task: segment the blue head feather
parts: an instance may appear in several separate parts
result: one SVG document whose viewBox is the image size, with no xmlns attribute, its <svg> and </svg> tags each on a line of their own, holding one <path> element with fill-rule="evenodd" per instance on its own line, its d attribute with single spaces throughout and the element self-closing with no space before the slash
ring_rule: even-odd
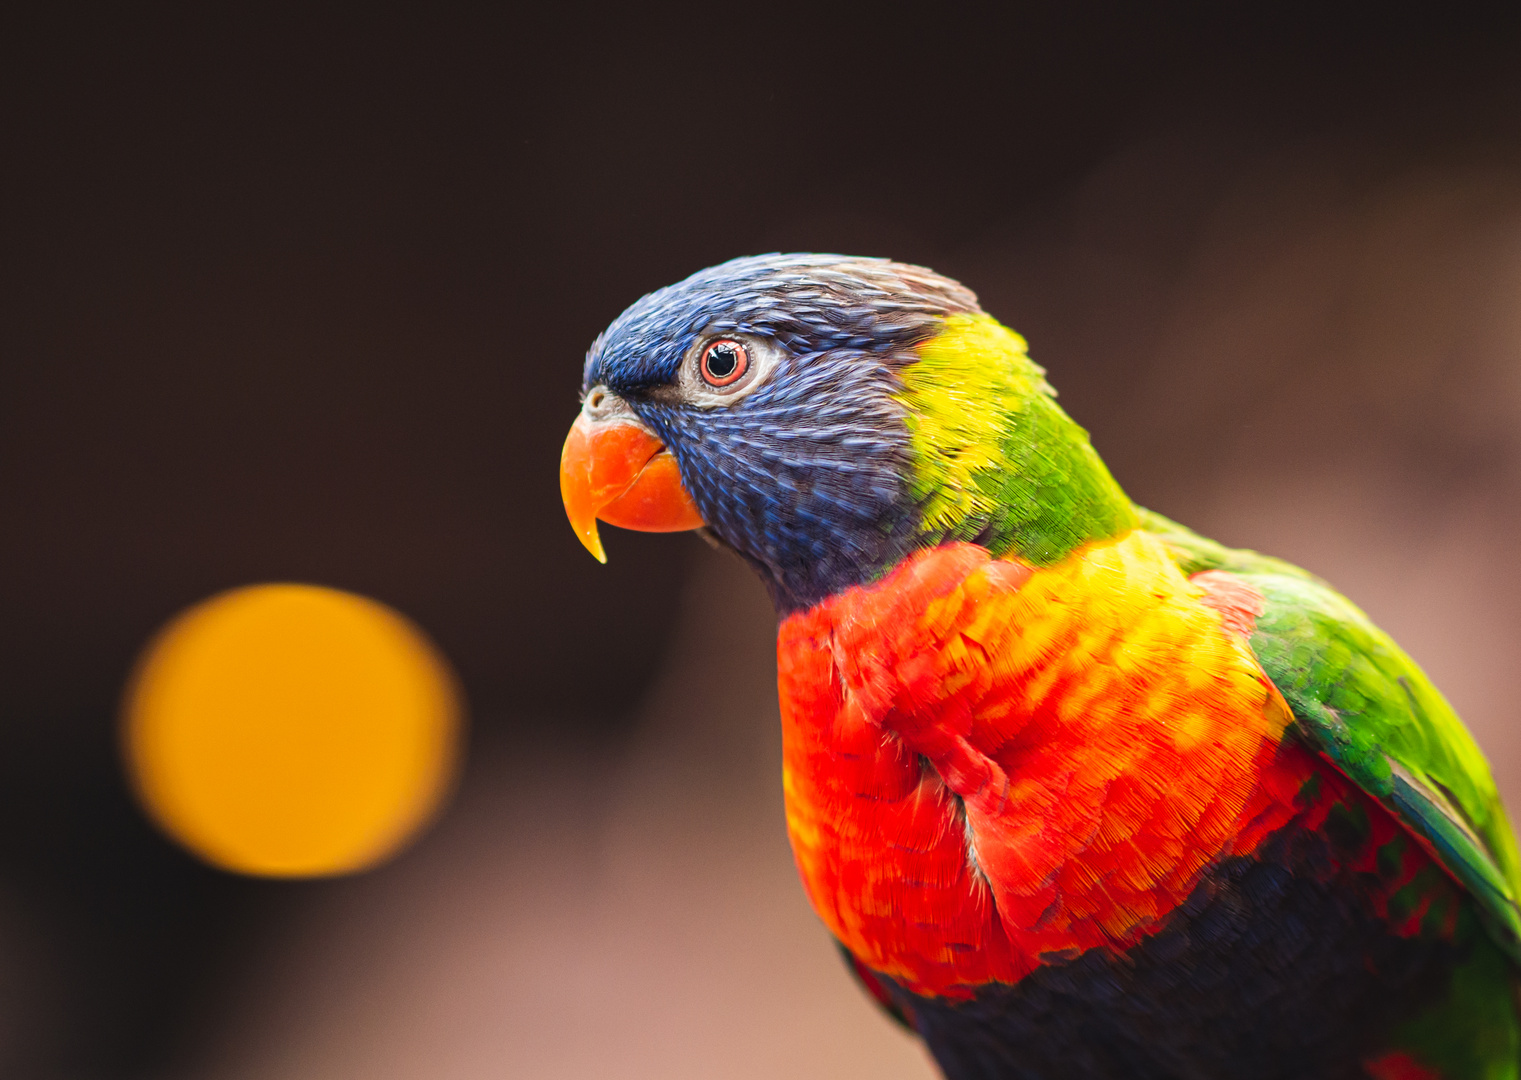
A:
<svg viewBox="0 0 1521 1080">
<path fill-rule="evenodd" d="M 713 534 L 757 567 L 781 613 L 804 608 L 850 585 L 873 579 L 900 559 L 913 544 L 918 512 L 905 488 L 911 453 L 902 407 L 892 395 L 899 387 L 897 372 L 916 358 L 915 348 L 934 335 L 947 315 L 979 311 L 972 292 L 930 271 L 883 260 L 812 254 L 772 255 L 733 259 L 642 298 L 622 313 L 594 343 L 585 362 L 582 395 L 598 384 L 619 395 L 664 442 L 678 461 L 684 482 Z M 747 335 L 774 345 L 777 364 L 763 384 L 728 407 L 702 407 L 671 396 L 683 359 L 699 340 L 725 334 Z"/>
</svg>

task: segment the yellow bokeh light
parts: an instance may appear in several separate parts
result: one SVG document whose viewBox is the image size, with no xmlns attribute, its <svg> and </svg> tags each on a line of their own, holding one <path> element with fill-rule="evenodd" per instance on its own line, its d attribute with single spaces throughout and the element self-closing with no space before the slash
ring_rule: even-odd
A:
<svg viewBox="0 0 1521 1080">
<path fill-rule="evenodd" d="M 271 584 L 241 588 L 214 597 L 177 616 L 146 648 L 127 691 L 123 715 L 125 756 L 137 790 L 150 815 L 174 838 L 215 866 L 248 874 L 291 877 L 334 875 L 365 869 L 391 856 L 427 822 L 452 784 L 463 722 L 455 682 L 445 661 L 415 626 L 387 607 L 353 594 L 309 585 Z"/>
</svg>

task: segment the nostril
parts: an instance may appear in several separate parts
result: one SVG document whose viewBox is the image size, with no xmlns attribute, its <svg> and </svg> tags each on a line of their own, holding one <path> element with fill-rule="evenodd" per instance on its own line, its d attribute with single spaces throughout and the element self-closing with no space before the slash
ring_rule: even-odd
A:
<svg viewBox="0 0 1521 1080">
<path fill-rule="evenodd" d="M 595 388 L 589 395 L 586 403 L 588 408 L 592 410 L 599 410 L 603 405 L 605 401 L 606 395 L 605 391 L 600 388 Z"/>
</svg>

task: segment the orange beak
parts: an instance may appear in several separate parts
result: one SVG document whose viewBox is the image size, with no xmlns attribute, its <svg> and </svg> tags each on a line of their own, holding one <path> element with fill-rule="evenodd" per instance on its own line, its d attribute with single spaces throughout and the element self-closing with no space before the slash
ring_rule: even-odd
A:
<svg viewBox="0 0 1521 1080">
<path fill-rule="evenodd" d="M 598 518 L 621 528 L 652 532 L 683 531 L 703 527 L 704 521 L 682 483 L 675 459 L 655 435 L 636 419 L 626 414 L 604 421 L 591 420 L 584 413 L 574 422 L 562 450 L 560 485 L 566 513 L 579 539 L 592 555 L 605 564 L 606 556 L 597 531 Z"/>
</svg>

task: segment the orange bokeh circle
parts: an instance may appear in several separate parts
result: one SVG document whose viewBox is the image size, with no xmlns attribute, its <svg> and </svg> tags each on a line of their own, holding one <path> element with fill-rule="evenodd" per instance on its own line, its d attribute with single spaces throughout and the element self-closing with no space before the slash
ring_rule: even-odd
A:
<svg viewBox="0 0 1521 1080">
<path fill-rule="evenodd" d="M 393 855 L 431 819 L 452 785 L 458 763 L 463 719 L 457 684 L 444 658 L 412 623 L 383 605 L 350 593 L 310 585 L 266 584 L 232 590 L 199 603 L 172 620 L 145 649 L 127 689 L 123 713 L 124 755 L 134 786 L 151 817 L 171 836 L 210 864 L 245 874 L 284 877 L 339 875 L 369 868 Z"/>
</svg>

